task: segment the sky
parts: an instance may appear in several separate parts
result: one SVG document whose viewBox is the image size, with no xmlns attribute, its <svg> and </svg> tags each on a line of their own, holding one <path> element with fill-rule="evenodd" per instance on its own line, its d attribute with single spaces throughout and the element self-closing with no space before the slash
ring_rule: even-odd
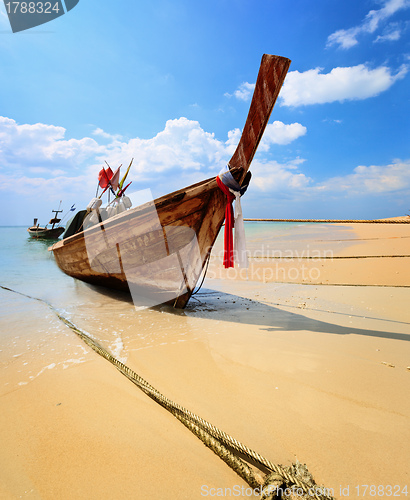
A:
<svg viewBox="0 0 410 500">
<path fill-rule="evenodd" d="M 12 33 L 3 1 L 0 6 L 0 225 L 30 225 L 35 216 L 45 224 L 61 201 L 65 212 L 74 202 L 80 210 L 95 196 L 98 172 L 106 163 L 124 169 L 134 157 L 129 179 L 133 181 L 129 191 L 150 189 L 154 198 L 218 174 L 232 156 L 245 122 L 262 55 L 268 53 L 287 57 L 293 61 L 251 168 L 253 179 L 242 203 L 245 218 L 340 218 L 369 219 L 399 216 L 410 212 L 410 0 L 170 0 L 110 1 L 80 0 L 75 8 L 49 23 L 18 33 Z"/>
</svg>

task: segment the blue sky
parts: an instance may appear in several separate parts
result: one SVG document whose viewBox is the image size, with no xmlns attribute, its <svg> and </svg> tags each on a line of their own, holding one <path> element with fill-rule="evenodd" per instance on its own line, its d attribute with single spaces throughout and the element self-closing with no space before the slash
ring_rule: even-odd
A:
<svg viewBox="0 0 410 500">
<path fill-rule="evenodd" d="M 252 165 L 253 181 L 243 201 L 244 217 L 301 218 L 382 218 L 410 213 L 410 85 L 410 0 L 207 0 L 178 0 L 103 2 L 81 0 L 74 9 L 50 23 L 13 35 L 2 2 L 0 13 L 0 225 L 30 224 L 35 216 L 44 222 L 62 199 L 64 209 L 75 203 L 81 209 L 95 194 L 98 172 L 106 159 L 114 168 L 135 158 L 130 178 L 134 190 L 150 188 L 155 197 L 217 174 L 232 155 L 244 124 L 262 53 L 286 56 L 293 61 L 262 143 Z"/>
</svg>

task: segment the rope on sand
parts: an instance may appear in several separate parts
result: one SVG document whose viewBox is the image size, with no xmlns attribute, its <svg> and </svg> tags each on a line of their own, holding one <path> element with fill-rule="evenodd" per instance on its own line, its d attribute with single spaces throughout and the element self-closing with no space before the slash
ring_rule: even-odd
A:
<svg viewBox="0 0 410 500">
<path fill-rule="evenodd" d="M 269 500 L 277 498 L 293 498 L 297 496 L 304 499 L 333 500 L 329 489 L 317 485 L 305 466 L 298 462 L 288 467 L 274 464 L 213 425 L 200 417 L 164 396 L 135 372 L 112 355 L 88 334 L 79 328 L 45 300 L 27 295 L 4 286 L 0 285 L 0 288 L 46 304 L 57 316 L 60 320 L 78 336 L 93 350 L 111 363 L 125 376 L 147 395 L 171 413 L 179 420 L 207 446 L 235 471 L 249 486 L 261 494 L 261 500 Z M 252 464 L 265 474 L 264 476 L 251 468 L 248 464 Z"/>
<path fill-rule="evenodd" d="M 327 259 L 327 260 L 348 259 L 365 259 L 388 258 L 409 258 L 410 255 L 406 254 L 402 255 L 367 255 L 345 256 L 327 256 L 323 255 L 315 256 L 302 256 L 297 255 L 293 256 L 265 256 L 249 257 L 253 260 L 274 259 L 287 261 L 294 260 L 312 260 L 319 261 Z"/>
<path fill-rule="evenodd" d="M 271 219 L 251 218 L 247 218 L 243 221 L 258 222 L 290 222 L 313 223 L 360 223 L 383 224 L 410 224 L 410 216 L 406 219 L 402 219 L 380 220 L 381 219 L 373 220 L 364 220 L 342 219 Z"/>
</svg>

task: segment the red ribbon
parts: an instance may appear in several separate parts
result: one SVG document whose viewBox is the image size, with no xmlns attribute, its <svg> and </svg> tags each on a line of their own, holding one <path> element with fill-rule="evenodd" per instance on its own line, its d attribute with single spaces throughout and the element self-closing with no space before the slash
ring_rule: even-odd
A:
<svg viewBox="0 0 410 500">
<path fill-rule="evenodd" d="M 224 258 L 223 263 L 225 268 L 235 267 L 234 266 L 233 235 L 232 231 L 234 226 L 234 213 L 232 203 L 235 198 L 235 196 L 230 192 L 228 187 L 224 185 L 219 176 L 216 179 L 216 180 L 219 187 L 225 194 L 227 198 L 225 213 L 225 221 L 224 244 Z"/>
</svg>

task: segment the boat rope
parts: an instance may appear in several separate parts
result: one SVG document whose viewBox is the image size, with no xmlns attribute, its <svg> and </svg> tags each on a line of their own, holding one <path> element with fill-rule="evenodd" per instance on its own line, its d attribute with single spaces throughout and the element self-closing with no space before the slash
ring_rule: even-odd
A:
<svg viewBox="0 0 410 500">
<path fill-rule="evenodd" d="M 287 261 L 294 260 L 315 260 L 320 261 L 325 259 L 329 260 L 344 259 L 364 259 L 387 258 L 409 258 L 410 255 L 367 255 L 345 256 L 327 256 L 323 255 L 315 256 L 305 256 L 301 255 L 289 256 L 264 256 L 250 257 L 250 259 L 258 261 L 258 260 L 269 259 L 275 259 Z"/>
<path fill-rule="evenodd" d="M 365 220 L 343 219 L 277 219 L 245 218 L 244 221 L 253 222 L 290 222 L 313 223 L 360 223 L 383 224 L 410 224 L 410 216 L 406 219 L 402 219 L 380 220 Z"/>
<path fill-rule="evenodd" d="M 110 362 L 126 377 L 148 396 L 170 412 L 200 439 L 209 448 L 235 471 L 251 488 L 258 489 L 262 500 L 269 500 L 277 498 L 277 493 L 287 491 L 305 498 L 320 500 L 334 500 L 330 494 L 331 490 L 317 485 L 305 466 L 298 462 L 288 467 L 274 464 L 259 454 L 226 433 L 182 406 L 172 401 L 162 394 L 135 372 L 116 358 L 87 333 L 78 327 L 48 302 L 42 299 L 25 294 L 1 285 L 0 288 L 43 303 L 49 307 L 63 323 L 85 342 L 91 349 Z M 265 476 L 253 470 L 248 463 L 258 468 Z"/>
<path fill-rule="evenodd" d="M 194 295 L 198 293 L 202 287 L 203 284 L 205 280 L 209 265 L 210 260 L 211 252 L 208 252 L 208 254 L 206 258 L 206 262 L 204 268 L 203 276 L 200 284 L 196 289 L 191 295 Z"/>
</svg>

